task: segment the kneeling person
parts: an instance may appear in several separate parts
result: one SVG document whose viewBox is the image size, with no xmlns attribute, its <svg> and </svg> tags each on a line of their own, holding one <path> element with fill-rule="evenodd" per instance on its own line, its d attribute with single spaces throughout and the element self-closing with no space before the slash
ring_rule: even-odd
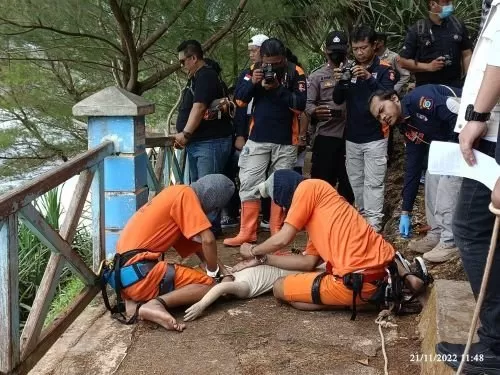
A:
<svg viewBox="0 0 500 375">
<path fill-rule="evenodd" d="M 119 263 L 121 267 L 121 288 L 116 290 L 126 301 L 127 313 L 137 317 L 155 322 L 170 330 L 182 331 L 185 325 L 177 323 L 167 310 L 174 307 L 191 304 L 201 299 L 213 285 L 215 279 L 220 280 L 227 272 L 217 258 L 217 246 L 207 215 L 225 206 L 234 192 L 234 185 L 228 178 L 222 175 L 214 174 L 203 177 L 190 186 L 178 185 L 167 187 L 153 199 L 138 210 L 127 223 L 116 245 Z M 194 269 L 158 260 L 172 246 L 182 258 L 195 254 L 206 264 L 207 275 Z M 131 278 L 124 280 L 125 270 L 127 266 L 134 271 Z"/>
<path fill-rule="evenodd" d="M 244 258 L 255 257 L 263 262 L 276 267 L 307 272 L 308 273 L 287 276 L 276 281 L 273 288 L 275 296 L 299 309 L 308 310 L 317 310 L 341 306 L 348 306 L 365 303 L 377 290 L 376 283 L 385 279 L 387 266 L 397 265 L 396 272 L 405 278 L 408 287 L 415 293 L 422 291 L 422 285 L 428 282 L 426 272 L 422 272 L 416 277 L 403 257 L 395 260 L 398 255 L 392 246 L 368 224 L 358 212 L 325 181 L 313 179 L 307 180 L 293 171 L 281 170 L 276 172 L 263 184 L 259 185 L 260 194 L 271 196 L 276 204 L 288 210 L 283 229 L 260 245 L 242 244 L 240 251 Z M 305 227 L 309 238 L 304 255 L 277 256 L 269 254 L 291 243 L 297 233 Z M 326 262 L 326 273 L 312 272 L 319 263 Z M 362 275 L 361 285 L 354 286 L 358 275 Z"/>
</svg>

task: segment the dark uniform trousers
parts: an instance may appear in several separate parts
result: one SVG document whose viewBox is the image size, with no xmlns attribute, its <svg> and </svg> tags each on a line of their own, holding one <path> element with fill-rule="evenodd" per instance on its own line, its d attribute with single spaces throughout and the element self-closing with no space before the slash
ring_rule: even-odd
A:
<svg viewBox="0 0 500 375">
<path fill-rule="evenodd" d="M 345 140 L 339 138 L 319 135 L 317 135 L 314 142 L 312 157 L 311 177 L 324 180 L 331 184 L 335 188 L 337 188 L 339 194 L 343 196 L 350 204 L 354 204 L 354 195 L 347 175 L 345 161 Z"/>
<path fill-rule="evenodd" d="M 479 293 L 489 248 L 495 217 L 490 211 L 488 207 L 491 201 L 491 192 L 484 184 L 464 177 L 453 222 L 453 230 L 455 241 L 460 251 L 464 267 L 473 292 L 476 298 Z M 497 246 L 494 260 L 488 284 L 488 288 L 480 314 L 481 327 L 477 330 L 480 341 L 491 348 L 495 353 L 500 355 L 500 246 Z M 478 150 L 490 156 L 495 156 L 495 143 L 481 140 Z M 497 163 L 500 159 L 500 155 L 497 155 Z"/>
</svg>

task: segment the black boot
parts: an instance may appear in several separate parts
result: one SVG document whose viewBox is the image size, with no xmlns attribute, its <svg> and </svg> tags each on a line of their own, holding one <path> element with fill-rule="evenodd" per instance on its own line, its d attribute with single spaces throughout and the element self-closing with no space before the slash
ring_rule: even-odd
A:
<svg viewBox="0 0 500 375">
<path fill-rule="evenodd" d="M 463 373 L 468 374 L 481 375 L 485 374 L 490 375 L 500 375 L 500 356 L 493 352 L 490 348 L 480 342 L 478 343 L 473 343 L 467 356 L 467 360 L 463 368 Z M 465 344 L 454 344 L 446 342 L 441 342 L 436 345 L 436 352 L 438 356 L 438 360 L 445 362 L 449 366 L 455 369 L 459 367 L 465 347 Z"/>
</svg>

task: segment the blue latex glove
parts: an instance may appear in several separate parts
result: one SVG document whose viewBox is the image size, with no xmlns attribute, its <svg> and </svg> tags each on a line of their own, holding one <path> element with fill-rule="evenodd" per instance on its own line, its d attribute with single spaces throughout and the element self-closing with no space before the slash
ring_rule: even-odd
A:
<svg viewBox="0 0 500 375">
<path fill-rule="evenodd" d="M 402 214 L 400 217 L 399 229 L 400 233 L 403 237 L 409 237 L 411 232 L 411 220 L 409 215 L 407 214 Z"/>
</svg>

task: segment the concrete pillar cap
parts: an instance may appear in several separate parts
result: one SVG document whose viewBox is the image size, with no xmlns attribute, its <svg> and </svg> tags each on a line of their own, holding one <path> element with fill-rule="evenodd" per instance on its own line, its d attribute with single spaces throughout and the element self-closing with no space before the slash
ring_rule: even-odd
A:
<svg viewBox="0 0 500 375">
<path fill-rule="evenodd" d="M 72 110 L 73 116 L 142 116 L 154 113 L 155 107 L 153 103 L 140 96 L 133 94 L 122 88 L 112 86 L 104 89 L 86 98 L 73 106 Z"/>
</svg>

